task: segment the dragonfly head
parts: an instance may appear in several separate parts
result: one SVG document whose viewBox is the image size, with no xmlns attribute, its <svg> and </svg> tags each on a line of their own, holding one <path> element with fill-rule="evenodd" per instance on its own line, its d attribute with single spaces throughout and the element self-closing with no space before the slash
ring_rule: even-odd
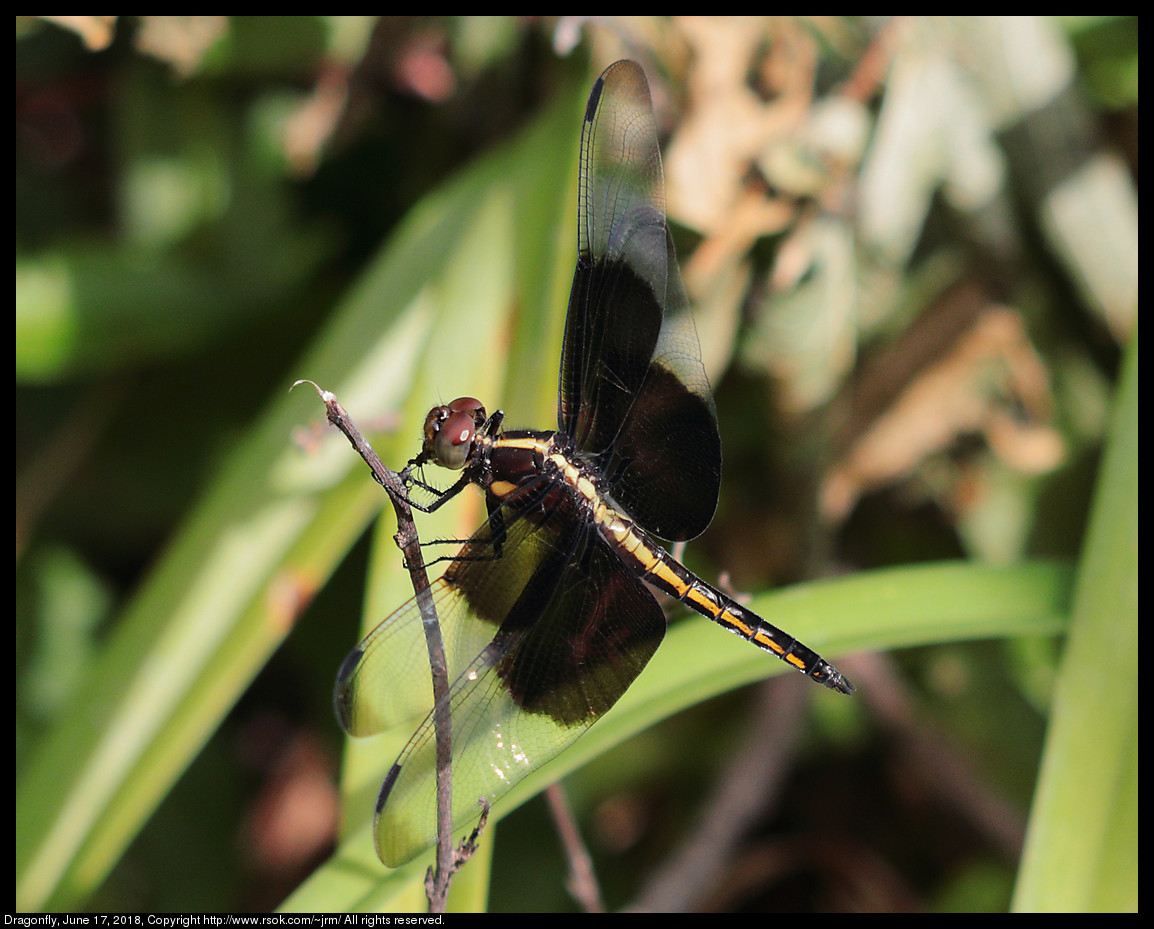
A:
<svg viewBox="0 0 1154 929">
<path fill-rule="evenodd" d="M 466 464 L 472 451 L 477 431 L 486 421 L 486 411 L 479 400 L 469 397 L 461 397 L 448 404 L 435 407 L 427 415 L 424 426 L 424 440 L 420 460 L 424 462 L 430 461 L 442 467 L 452 470 L 461 470 Z"/>
</svg>

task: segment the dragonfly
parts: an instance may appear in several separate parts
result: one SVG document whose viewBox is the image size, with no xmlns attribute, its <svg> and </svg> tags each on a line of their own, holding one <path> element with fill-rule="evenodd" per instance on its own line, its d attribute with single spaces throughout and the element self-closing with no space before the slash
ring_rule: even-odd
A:
<svg viewBox="0 0 1154 929">
<path fill-rule="evenodd" d="M 451 721 L 454 831 L 476 818 L 478 797 L 494 803 L 523 778 L 556 757 L 610 710 L 642 671 L 662 641 L 667 621 L 652 588 L 676 599 L 836 692 L 853 694 L 852 683 L 820 655 L 685 568 L 654 540 L 690 540 L 705 530 L 714 516 L 720 488 L 721 446 L 714 404 L 666 219 L 662 167 L 649 87 L 641 66 L 621 60 L 605 70 L 594 85 L 584 113 L 580 155 L 577 261 L 565 325 L 554 431 L 504 430 L 501 410 L 488 415 L 481 401 L 465 397 L 433 408 L 425 419 L 422 449 L 409 468 L 432 464 L 462 473 L 426 510 L 434 509 L 472 484 L 484 493 L 488 518 L 462 546 L 431 590 L 444 642 L 450 685 L 446 695 Z M 367 737 L 407 720 L 424 718 L 384 779 L 376 807 L 374 831 L 378 856 L 390 868 L 409 861 L 437 841 L 435 715 L 421 614 L 416 596 L 383 620 L 347 657 L 338 674 L 333 700 L 340 725 L 350 736 Z"/>
</svg>

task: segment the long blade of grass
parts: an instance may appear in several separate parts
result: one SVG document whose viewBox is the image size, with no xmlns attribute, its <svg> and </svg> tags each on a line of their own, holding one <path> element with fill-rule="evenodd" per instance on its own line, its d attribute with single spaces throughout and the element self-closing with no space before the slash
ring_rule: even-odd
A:
<svg viewBox="0 0 1154 929">
<path fill-rule="evenodd" d="M 1071 627 L 1057 681 L 1052 716 L 1013 906 L 1016 911 L 1137 911 L 1138 900 L 1138 338 L 1134 332 L 1119 387 L 1111 435 L 1101 467 L 1086 544 L 1078 570 Z"/>
<path fill-rule="evenodd" d="M 381 508 L 383 497 L 336 431 L 323 437 L 318 454 L 307 457 L 290 441 L 294 427 L 323 413 L 309 391 L 285 395 L 279 395 L 227 463 L 157 567 L 121 617 L 63 723 L 46 737 L 22 770 L 17 790 L 17 909 L 70 908 L 92 891 L 295 622 L 301 611 Z M 359 420 L 401 411 L 402 442 L 385 440 L 377 446 L 390 461 L 407 459 L 432 395 L 472 394 L 488 386 L 498 400 L 506 389 L 533 391 L 529 397 L 552 397 L 557 355 L 527 351 L 550 324 L 560 330 L 575 247 L 561 248 L 558 239 L 573 232 L 561 213 L 576 165 L 577 97 L 564 96 L 518 140 L 484 159 L 417 205 L 336 313 L 312 352 L 285 379 L 283 391 L 298 377 L 310 377 L 333 391 Z M 549 371 L 547 382 L 533 383 L 536 371 Z M 506 371 L 515 372 L 507 386 L 497 383 Z"/>
</svg>

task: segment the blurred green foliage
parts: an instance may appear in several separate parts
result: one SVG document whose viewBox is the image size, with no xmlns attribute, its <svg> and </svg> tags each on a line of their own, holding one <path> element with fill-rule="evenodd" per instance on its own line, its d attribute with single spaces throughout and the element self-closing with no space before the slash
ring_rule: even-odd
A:
<svg viewBox="0 0 1154 929">
<path fill-rule="evenodd" d="M 874 687 L 850 707 L 812 708 L 785 798 L 744 847 L 777 893 L 723 887 L 712 905 L 754 908 L 1007 908 L 1044 751 L 1049 784 L 1031 826 L 1070 864 L 1017 885 L 1018 908 L 1130 909 L 1128 791 L 1096 823 L 1065 830 L 1060 771 L 1084 791 L 1112 772 L 1125 786 L 1131 681 L 1109 669 L 1072 683 L 1059 640 L 1005 635 L 1048 630 L 1070 613 L 1068 575 L 1058 568 L 1012 568 L 1040 555 L 1076 564 L 1080 662 L 1128 668 L 1131 604 L 1092 590 L 1086 564 L 1109 565 L 1136 596 L 1125 452 L 1102 479 L 1098 461 L 1137 431 L 1137 413 L 1115 412 L 1124 351 L 1137 355 L 1137 18 L 621 20 L 303 17 L 18 18 L 16 47 L 17 905 L 19 909 L 220 910 L 275 907 L 329 854 L 335 834 L 338 733 L 328 708 L 332 678 L 364 615 L 372 623 L 405 598 L 389 515 L 367 541 L 383 499 L 343 440 L 316 429 L 322 411 L 311 392 L 284 393 L 301 376 L 335 390 L 390 463 L 406 461 L 431 402 L 472 393 L 526 426 L 548 427 L 573 248 L 576 148 L 584 93 L 612 57 L 642 60 L 663 127 L 670 208 L 722 424 L 726 458 L 721 512 L 687 559 L 707 576 L 729 569 L 741 589 L 947 558 L 972 563 L 975 574 L 917 575 L 824 589 L 798 619 L 841 647 L 906 648 L 892 667 L 861 671 Z M 610 750 L 570 778 L 614 907 L 629 901 L 689 828 L 722 763 L 747 737 L 748 690 L 688 710 Z M 530 804 L 501 825 L 492 874 L 492 907 L 540 910 L 567 906 L 561 877 L 523 882 L 524 867 L 552 868 L 553 842 Z M 375 902 L 342 871 L 353 840 L 293 898 L 320 910 Z M 1113 720 L 1116 753 L 1087 751 L 1077 724 L 1046 732 L 1055 680 L 1064 707 L 1091 706 Z M 944 789 L 917 742 L 937 744 L 971 794 L 994 800 L 995 825 Z M 795 872 L 773 863 L 780 833 L 826 840 Z M 667 642 L 670 660 L 708 665 L 714 629 Z M 999 615 L 991 566 L 1011 566 L 1023 616 Z M 1074 878 L 1100 862 L 1089 836 L 1114 847 L 1109 895 Z M 379 890 L 375 903 L 416 905 L 421 891 L 407 877 Z M 366 791 L 393 749 L 356 747 Z M 373 802 L 358 792 L 345 805 L 350 828 L 365 821 Z M 880 682 L 899 682 L 905 717 L 883 703 Z M 477 514 L 465 507 L 440 534 L 460 538 Z M 734 683 L 755 678 L 720 657 L 716 674 Z"/>
</svg>

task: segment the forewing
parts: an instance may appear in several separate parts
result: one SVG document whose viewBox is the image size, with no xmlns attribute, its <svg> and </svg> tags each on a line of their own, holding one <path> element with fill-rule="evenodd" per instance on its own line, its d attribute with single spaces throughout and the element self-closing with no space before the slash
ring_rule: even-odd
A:
<svg viewBox="0 0 1154 929">
<path fill-rule="evenodd" d="M 587 103 L 582 137 L 578 219 L 578 257 L 566 324 L 559 392 L 559 426 L 607 478 L 609 491 L 643 527 L 664 538 L 689 538 L 701 532 L 713 517 L 720 480 L 720 444 L 709 386 L 700 357 L 699 345 L 666 223 L 663 179 L 657 136 L 647 81 L 638 64 L 624 60 L 613 65 L 600 76 Z"/>
</svg>

